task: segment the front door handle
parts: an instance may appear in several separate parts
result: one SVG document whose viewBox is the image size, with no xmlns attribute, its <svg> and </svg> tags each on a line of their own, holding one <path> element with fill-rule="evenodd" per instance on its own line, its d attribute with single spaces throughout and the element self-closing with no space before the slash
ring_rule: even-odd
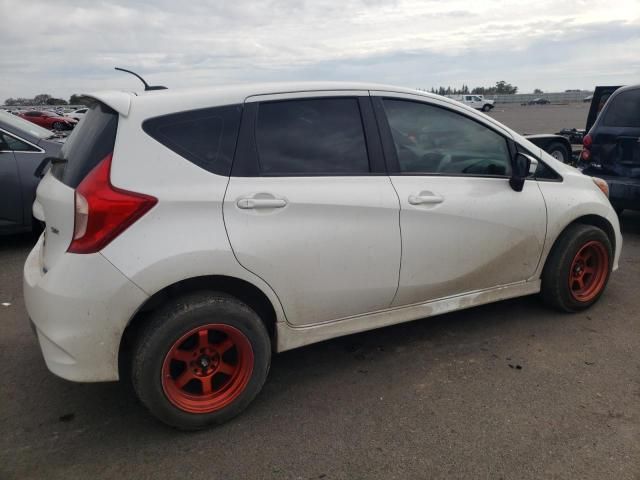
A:
<svg viewBox="0 0 640 480">
<path fill-rule="evenodd" d="M 439 204 L 444 201 L 444 197 L 429 191 L 423 191 L 416 195 L 410 195 L 408 198 L 408 202 L 412 205 Z"/>
<path fill-rule="evenodd" d="M 240 197 L 237 201 L 237 206 L 241 209 L 262 209 L 281 208 L 285 207 L 287 203 L 285 199 L 275 197 L 269 194 L 260 194 L 252 196 Z"/>
</svg>

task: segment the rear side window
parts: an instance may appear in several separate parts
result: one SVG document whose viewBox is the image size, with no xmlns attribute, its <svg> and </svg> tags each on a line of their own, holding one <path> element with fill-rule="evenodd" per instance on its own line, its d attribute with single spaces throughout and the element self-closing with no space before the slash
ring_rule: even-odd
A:
<svg viewBox="0 0 640 480">
<path fill-rule="evenodd" d="M 229 176 L 237 139 L 242 110 L 240 105 L 218 107 L 195 110 L 166 115 L 146 120 L 143 124 L 143 128 L 146 133 L 165 146 L 194 164 L 210 172 L 220 175 Z"/>
<path fill-rule="evenodd" d="M 0 131 L 0 151 L 28 152 L 39 152 L 39 149 L 13 136 L 2 131 Z"/>
<path fill-rule="evenodd" d="M 605 126 L 624 127 L 640 127 L 640 89 L 636 89 L 623 92 L 615 96 L 608 105 L 603 123 Z"/>
<path fill-rule="evenodd" d="M 118 122 L 118 113 L 101 103 L 96 103 L 87 113 L 83 121 L 76 127 L 63 145 L 60 151 L 60 156 L 68 161 L 54 165 L 51 170 L 53 175 L 72 188 L 76 188 L 84 178 L 100 161 L 113 152 Z"/>
<path fill-rule="evenodd" d="M 299 175 L 356 175 L 369 173 L 369 164 L 364 131 L 358 101 L 354 98 L 323 98 L 260 103 L 256 128 L 256 140 L 261 173 L 268 175 L 294 176 Z"/>
</svg>

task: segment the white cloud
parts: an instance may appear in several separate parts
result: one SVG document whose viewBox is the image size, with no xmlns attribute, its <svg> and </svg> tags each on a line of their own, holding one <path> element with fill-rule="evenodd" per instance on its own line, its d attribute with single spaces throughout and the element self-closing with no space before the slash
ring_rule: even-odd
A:
<svg viewBox="0 0 640 480">
<path fill-rule="evenodd" d="M 0 100 L 10 96 L 26 96 L 46 92 L 66 97 L 71 93 L 106 88 L 139 89 L 136 81 L 112 70 L 117 65 L 140 71 L 152 83 L 162 83 L 171 87 L 262 80 L 304 79 L 368 80 L 420 87 L 444 84 L 490 84 L 502 78 L 526 90 L 538 87 L 546 90 L 594 86 L 598 83 L 627 83 L 640 80 L 640 65 L 635 54 L 640 46 L 640 1 L 619 0 L 613 9 L 610 1 L 594 0 L 526 2 L 494 0 L 461 1 L 383 0 L 306 1 L 298 2 L 288 0 L 223 2 L 218 0 L 196 2 L 159 0 L 92 2 L 73 0 L 0 0 L 0 18 L 9 19 L 0 30 L 0 40 L 5 47 L 0 58 Z"/>
</svg>

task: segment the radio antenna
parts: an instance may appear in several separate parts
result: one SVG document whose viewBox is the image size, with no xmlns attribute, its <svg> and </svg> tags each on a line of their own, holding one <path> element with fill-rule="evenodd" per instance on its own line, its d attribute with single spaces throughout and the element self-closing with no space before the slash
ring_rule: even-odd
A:
<svg viewBox="0 0 640 480">
<path fill-rule="evenodd" d="M 128 73 L 133 75 L 139 79 L 144 85 L 144 91 L 160 90 L 167 89 L 167 87 L 163 86 L 152 86 L 148 85 L 146 81 L 138 74 L 130 70 L 118 67 L 114 67 L 115 69 L 116 70 Z"/>
</svg>

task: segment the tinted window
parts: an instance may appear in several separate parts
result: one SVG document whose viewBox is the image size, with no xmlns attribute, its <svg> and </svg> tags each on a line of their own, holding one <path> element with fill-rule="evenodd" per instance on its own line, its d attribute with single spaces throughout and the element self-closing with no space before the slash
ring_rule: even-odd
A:
<svg viewBox="0 0 640 480">
<path fill-rule="evenodd" d="M 19 152 L 22 151 L 39 151 L 38 149 L 10 135 L 0 131 L 0 150 L 4 150 L 15 151 Z"/>
<path fill-rule="evenodd" d="M 191 162 L 208 171 L 221 175 L 229 175 L 234 154 L 239 127 L 242 109 L 240 105 L 232 105 L 177 113 L 151 119 L 144 122 L 143 127 L 146 133 L 167 147 Z"/>
<path fill-rule="evenodd" d="M 385 99 L 384 104 L 398 158 L 401 173 L 430 174 L 455 174 L 502 176 L 510 175 L 511 170 L 510 156 L 506 139 L 483 125 L 455 112 L 421 103 L 398 100 Z"/>
<path fill-rule="evenodd" d="M 297 100 L 261 103 L 259 107 L 256 130 L 256 138 L 260 169 L 262 173 L 269 175 L 334 175 L 365 174 L 369 172 L 368 156 L 360 111 L 357 99 L 351 98 L 326 98 L 322 99 Z"/>
<path fill-rule="evenodd" d="M 623 92 L 615 96 L 607 108 L 603 123 L 607 126 L 626 127 L 640 127 L 640 89 L 636 89 Z"/>
<path fill-rule="evenodd" d="M 75 188 L 90 171 L 103 159 L 109 154 L 113 152 L 118 121 L 118 114 L 104 104 L 96 103 L 96 105 L 90 108 L 83 121 L 73 131 L 61 148 L 60 157 L 67 159 L 67 162 L 54 165 L 51 170 L 54 175 L 70 187 Z"/>
<path fill-rule="evenodd" d="M 40 113 L 42 112 L 27 112 L 26 111 L 25 116 L 36 117 L 43 115 Z"/>
</svg>

